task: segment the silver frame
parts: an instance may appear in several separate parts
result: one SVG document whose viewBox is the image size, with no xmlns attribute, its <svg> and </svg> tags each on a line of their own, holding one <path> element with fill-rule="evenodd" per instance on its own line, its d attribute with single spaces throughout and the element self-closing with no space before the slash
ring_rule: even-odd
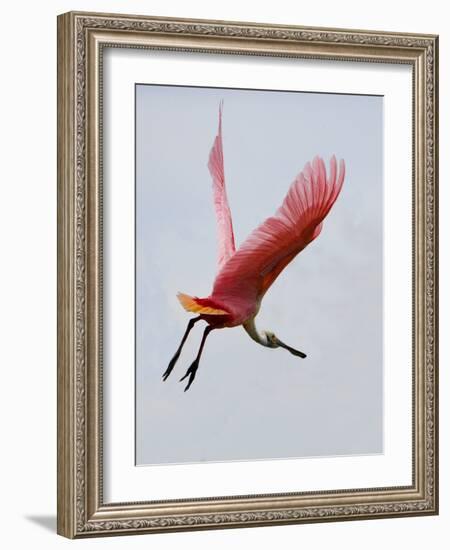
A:
<svg viewBox="0 0 450 550">
<path fill-rule="evenodd" d="M 438 355 L 437 196 L 438 36 L 215 21 L 71 12 L 58 16 L 58 533 L 71 538 L 91 536 L 328 521 L 438 514 Z M 408 64 L 413 67 L 413 177 L 412 188 L 413 214 L 413 384 L 413 482 L 411 486 L 350 490 L 171 500 L 134 503 L 104 504 L 102 493 L 102 121 L 102 53 L 104 47 L 125 47 L 249 55 L 258 55 Z"/>
</svg>

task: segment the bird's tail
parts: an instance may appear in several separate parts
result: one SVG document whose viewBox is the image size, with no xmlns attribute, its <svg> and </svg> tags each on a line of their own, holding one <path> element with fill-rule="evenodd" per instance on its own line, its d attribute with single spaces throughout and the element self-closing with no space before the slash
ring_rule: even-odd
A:
<svg viewBox="0 0 450 550">
<path fill-rule="evenodd" d="M 186 311 L 196 313 L 202 315 L 228 315 L 228 312 L 226 310 L 218 308 L 212 300 L 208 298 L 203 298 L 193 297 L 183 293 L 179 292 L 177 295 L 178 299 L 183 307 Z"/>
</svg>

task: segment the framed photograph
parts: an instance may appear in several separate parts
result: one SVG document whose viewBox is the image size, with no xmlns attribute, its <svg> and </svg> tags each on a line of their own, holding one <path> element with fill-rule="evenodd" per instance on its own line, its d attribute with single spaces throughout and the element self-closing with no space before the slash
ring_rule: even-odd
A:
<svg viewBox="0 0 450 550">
<path fill-rule="evenodd" d="M 58 533 L 71 538 L 112 535 L 436 514 L 438 510 L 437 155 L 438 37 L 428 35 L 73 12 L 58 16 Z"/>
</svg>

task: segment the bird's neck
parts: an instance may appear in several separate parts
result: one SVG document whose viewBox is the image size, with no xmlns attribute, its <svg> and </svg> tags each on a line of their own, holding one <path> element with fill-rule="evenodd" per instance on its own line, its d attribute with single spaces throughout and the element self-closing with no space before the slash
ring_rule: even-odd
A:
<svg viewBox="0 0 450 550">
<path fill-rule="evenodd" d="M 262 345 L 268 347 L 268 343 L 267 338 L 265 334 L 258 331 L 255 324 L 255 319 L 254 317 L 243 323 L 243 326 L 246 331 L 253 340 Z"/>
</svg>

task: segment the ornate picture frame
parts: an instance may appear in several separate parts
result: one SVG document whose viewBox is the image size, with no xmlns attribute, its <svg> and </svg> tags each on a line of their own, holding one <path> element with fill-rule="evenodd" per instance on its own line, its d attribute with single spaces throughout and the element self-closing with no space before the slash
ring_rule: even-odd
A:
<svg viewBox="0 0 450 550">
<path fill-rule="evenodd" d="M 71 12 L 58 16 L 58 526 L 58 533 L 69 538 L 156 532 L 427 515 L 438 513 L 438 99 L 438 36 L 431 35 L 291 26 L 124 15 Z M 198 498 L 154 499 L 150 491 L 146 501 L 104 502 L 104 462 L 103 357 L 103 169 L 103 55 L 106 48 L 129 48 L 150 51 L 195 52 L 201 55 L 230 54 L 258 57 L 322 60 L 410 66 L 412 73 L 412 107 L 411 195 L 404 199 L 412 203 L 412 312 L 411 373 L 412 417 L 411 483 L 406 485 L 332 489 L 312 491 L 233 495 Z"/>
</svg>

